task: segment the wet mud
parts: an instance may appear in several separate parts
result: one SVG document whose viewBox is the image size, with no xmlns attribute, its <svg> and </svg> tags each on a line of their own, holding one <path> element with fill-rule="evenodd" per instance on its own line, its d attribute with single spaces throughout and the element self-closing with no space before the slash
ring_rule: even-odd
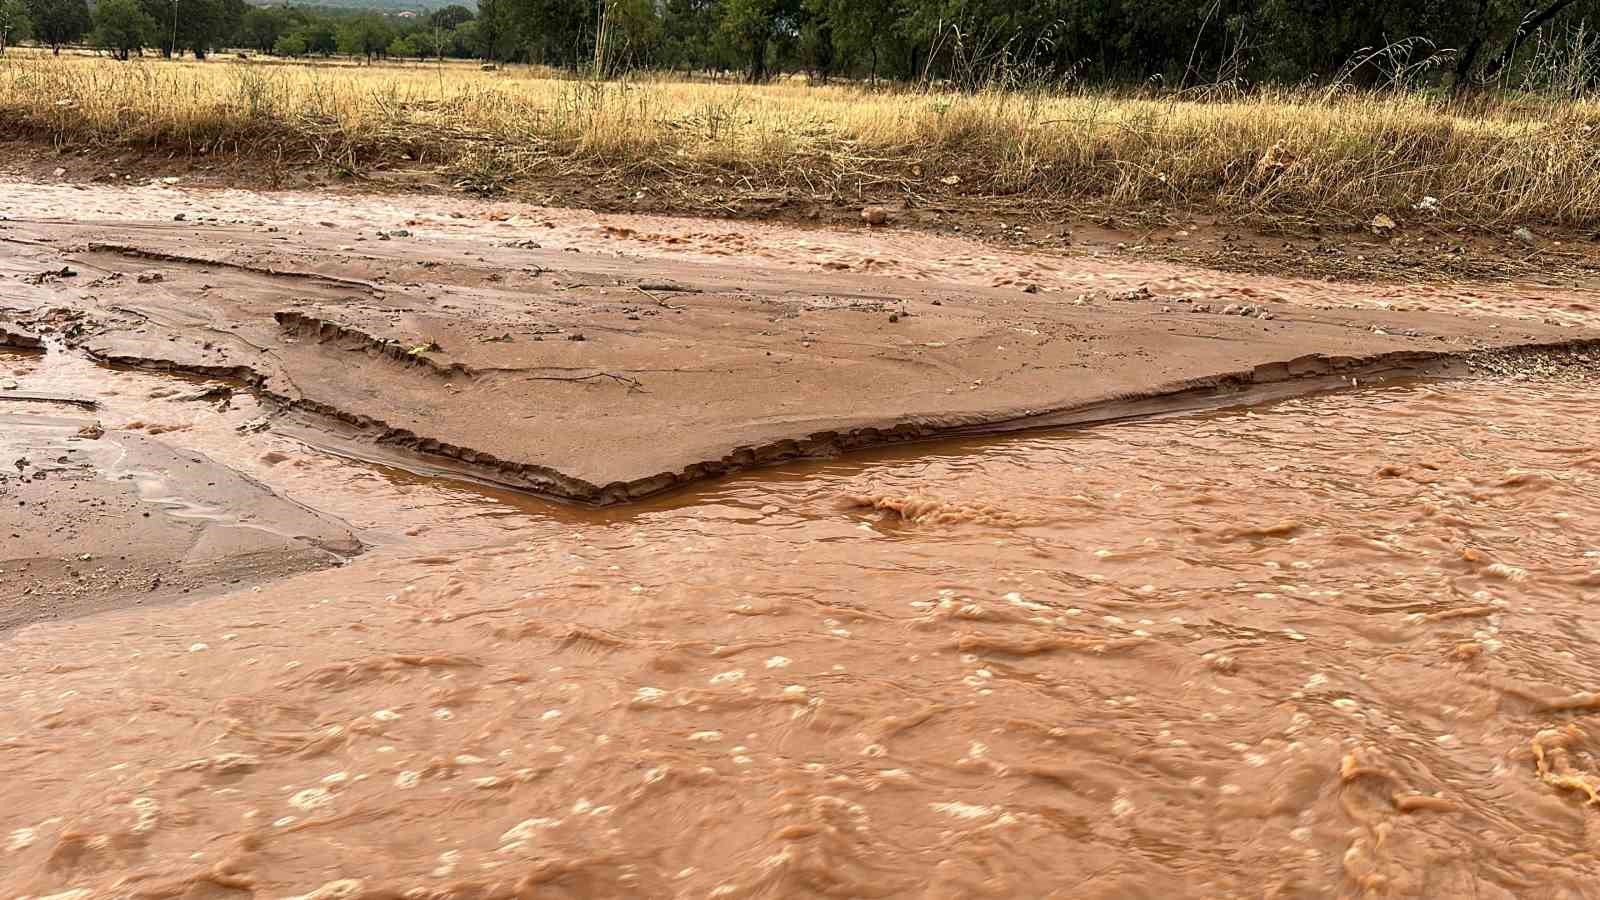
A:
<svg viewBox="0 0 1600 900">
<path fill-rule="evenodd" d="M 313 197 L 0 183 L 4 255 L 0 302 L 15 327 L 59 334 L 66 347 L 104 362 L 236 380 L 247 385 L 324 442 L 353 455 L 440 470 L 597 505 L 634 500 L 727 472 L 897 442 L 1121 418 L 1172 402 L 1195 405 L 1294 381 L 1279 394 L 1400 374 L 1425 374 L 1474 354 L 1525 347 L 1583 347 L 1598 335 L 1586 304 L 1540 287 L 1322 285 L 1083 257 L 1029 256 L 955 240 L 855 231 L 818 232 L 455 203 L 421 207 L 363 197 L 335 203 Z"/>
<path fill-rule="evenodd" d="M 27 898 L 1024 897 L 1591 897 L 1600 874 L 1600 700 L 1590 610 L 1600 593 L 1600 426 L 1589 298 L 1529 285 L 1324 285 L 1038 257 L 902 236 L 744 228 L 463 204 L 423 218 L 401 204 L 339 207 L 307 196 L 50 189 L 0 224 L 0 317 L 40 342 L 0 352 L 0 758 L 0 894 Z M 516 487 L 580 497 L 724 459 L 780 428 L 794 447 L 751 470 L 608 506 L 556 503 Z M 956 353 L 892 343 L 906 329 L 917 344 L 965 334 Z M 914 446 L 889 445 L 902 422 L 935 423 Z M 789 358 L 779 377 L 751 378 L 768 351 Z M 479 411 L 474 440 L 458 435 L 451 409 Z M 329 230 L 367 238 L 360 252 L 327 246 Z M 891 275 L 859 271 L 860 254 L 890 260 Z M 881 445 L 833 456 L 853 431 Z M 179 592 L 149 593 L 153 572 Z"/>
<path fill-rule="evenodd" d="M 592 512 L 309 455 L 305 471 L 266 466 L 290 496 L 308 485 L 374 538 L 374 548 L 345 566 L 185 607 L 129 610 L 14 632 L 0 683 L 0 775 L 7 785 L 0 884 L 18 896 L 877 897 L 1589 896 L 1600 869 L 1593 856 L 1600 742 L 1588 608 L 1600 594 L 1600 445 L 1589 378 L 1422 382 L 1069 432 L 882 451 L 731 477 L 696 493 Z"/>
</svg>

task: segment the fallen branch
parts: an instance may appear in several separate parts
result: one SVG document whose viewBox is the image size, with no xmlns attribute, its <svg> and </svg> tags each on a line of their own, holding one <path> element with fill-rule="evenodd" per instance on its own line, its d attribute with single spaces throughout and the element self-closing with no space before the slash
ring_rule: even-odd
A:
<svg viewBox="0 0 1600 900">
<path fill-rule="evenodd" d="M 636 391 L 645 392 L 643 383 L 636 379 L 607 372 L 597 372 L 586 375 L 566 377 L 562 376 L 528 376 L 528 380 L 543 381 L 568 382 L 576 383 L 592 381 L 596 379 L 611 379 L 629 387 L 630 393 Z"/>
<path fill-rule="evenodd" d="M 641 286 L 635 286 L 636 290 L 653 300 L 661 307 L 671 310 L 682 310 L 684 307 L 672 305 L 660 297 Z"/>
<path fill-rule="evenodd" d="M 0 401 L 13 402 L 53 403 L 72 405 L 88 409 L 98 409 L 98 401 L 91 399 L 49 395 L 23 394 L 6 392 L 0 394 Z"/>
</svg>

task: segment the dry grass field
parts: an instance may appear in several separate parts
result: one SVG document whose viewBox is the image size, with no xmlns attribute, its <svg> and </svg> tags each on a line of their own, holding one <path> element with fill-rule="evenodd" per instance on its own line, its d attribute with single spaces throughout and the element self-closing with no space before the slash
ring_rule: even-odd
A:
<svg viewBox="0 0 1600 900">
<path fill-rule="evenodd" d="M 479 190 L 510 186 L 535 173 L 650 185 L 712 182 L 837 199 L 893 196 L 1002 198 L 1093 206 L 1142 217 L 1177 209 L 1210 209 L 1254 220 L 1406 213 L 1430 195 L 1444 220 L 1490 226 L 1531 221 L 1583 227 L 1600 215 L 1600 105 L 1518 97 L 1479 98 L 1470 108 L 1425 95 L 1357 92 L 1268 92 L 1224 101 L 1051 91 L 963 94 L 785 81 L 760 87 L 656 77 L 596 84 L 528 68 L 486 72 L 465 64 L 317 65 L 219 59 L 203 62 L 133 61 L 13 52 L 0 61 L 0 119 L 9 135 L 67 150 L 144 151 L 172 155 L 240 156 L 268 167 L 322 166 L 354 174 L 407 159 Z"/>
</svg>

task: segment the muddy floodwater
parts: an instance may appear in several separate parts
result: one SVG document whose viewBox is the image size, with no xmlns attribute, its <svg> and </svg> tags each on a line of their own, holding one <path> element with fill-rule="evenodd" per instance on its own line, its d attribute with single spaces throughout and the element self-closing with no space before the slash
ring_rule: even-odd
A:
<svg viewBox="0 0 1600 900">
<path fill-rule="evenodd" d="M 944 239 L 798 232 L 659 220 L 622 225 L 546 211 L 541 248 L 507 219 L 461 201 L 429 223 L 383 203 L 0 185 L 0 200 L 35 217 L 0 228 L 0 393 L 0 898 L 364 899 L 629 898 L 1600 897 L 1600 424 L 1592 292 L 1537 285 L 1327 285 L 1108 261 L 1051 261 Z M 1100 409 L 1099 424 L 861 449 L 824 441 L 701 468 L 742 442 L 858 426 L 874 437 L 915 388 L 927 423 L 992 425 L 1049 390 L 1062 403 L 1163 394 L 1175 383 L 1196 403 Z M 538 498 L 502 481 L 534 469 L 569 472 L 577 499 L 643 499 L 599 508 Z M 446 460 L 429 426 L 514 448 L 498 463 L 464 445 Z M 413 439 L 336 408 L 328 397 L 392 417 Z M 739 379 L 784 364 L 782 383 Z M 649 246 L 601 254 L 606 240 Z"/>
<path fill-rule="evenodd" d="M 1600 436 L 1592 382 L 1486 379 L 1411 383 L 1209 414 L 855 457 L 742 476 L 646 506 L 591 513 L 340 461 L 264 433 L 239 438 L 228 419 L 188 431 L 200 447 L 229 439 L 283 494 L 344 518 L 380 545 L 345 566 L 186 606 L 131 610 L 19 630 L 5 644 L 0 686 L 0 880 L 7 896 L 646 897 L 1593 896 L 1600 826 L 1594 604 L 1600 592 Z M 124 372 L 119 388 L 133 395 L 160 379 Z"/>
</svg>

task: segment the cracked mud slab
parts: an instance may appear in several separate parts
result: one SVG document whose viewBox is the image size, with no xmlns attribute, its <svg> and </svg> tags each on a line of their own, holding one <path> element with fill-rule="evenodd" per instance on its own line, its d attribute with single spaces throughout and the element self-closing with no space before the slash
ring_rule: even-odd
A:
<svg viewBox="0 0 1600 900">
<path fill-rule="evenodd" d="M 14 333 L 46 333 L 99 360 L 239 379 L 277 402 L 283 426 L 339 450 L 590 502 L 629 500 L 729 470 L 896 441 L 1088 421 L 1431 371 L 1483 350 L 1580 343 L 1600 335 L 1583 302 L 1528 285 L 1331 285 L 1087 257 L 1031 256 L 949 239 L 624 217 L 448 201 L 351 199 L 328 205 L 312 197 L 44 186 L 0 183 L 0 317 Z"/>
</svg>

